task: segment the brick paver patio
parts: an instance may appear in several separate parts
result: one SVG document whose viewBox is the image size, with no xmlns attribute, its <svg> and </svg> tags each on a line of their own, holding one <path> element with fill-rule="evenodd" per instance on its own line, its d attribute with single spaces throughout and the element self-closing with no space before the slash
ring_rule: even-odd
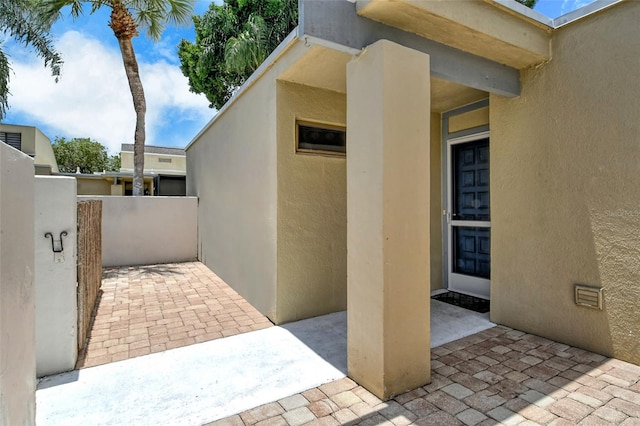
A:
<svg viewBox="0 0 640 426">
<path fill-rule="evenodd" d="M 380 400 L 348 378 L 333 382 L 209 424 L 215 426 L 272 425 L 295 426 L 304 424 L 319 425 L 443 425 L 577 425 L 640 425 L 640 367 L 501 326 L 498 326 L 432 350 L 432 383 L 384 402 Z"/>
<path fill-rule="evenodd" d="M 271 322 L 256 310 L 202 263 L 198 262 L 143 266 L 108 268 L 103 270 L 102 291 L 86 350 L 80 354 L 76 367 L 81 368 L 99 365 L 242 333 L 272 326 Z"/>
</svg>

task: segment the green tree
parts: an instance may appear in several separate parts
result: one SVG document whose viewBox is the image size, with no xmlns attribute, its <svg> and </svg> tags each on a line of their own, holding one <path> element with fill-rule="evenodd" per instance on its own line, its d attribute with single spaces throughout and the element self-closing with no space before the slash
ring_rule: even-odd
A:
<svg viewBox="0 0 640 426">
<path fill-rule="evenodd" d="M 43 59 L 46 66 L 50 68 L 53 76 L 57 79 L 60 75 L 62 60 L 60 56 L 55 50 L 45 27 L 38 23 L 31 11 L 29 0 L 0 0 L 0 34 L 4 33 L 25 46 L 31 46 L 39 57 Z M 11 70 L 9 59 L 0 47 L 0 122 L 4 117 L 8 107 L 9 85 Z"/>
<path fill-rule="evenodd" d="M 109 25 L 118 41 L 132 97 L 134 110 L 136 115 L 136 124 L 134 136 L 134 163 L 133 196 L 144 196 L 144 183 L 143 179 L 144 159 L 146 101 L 133 45 L 132 39 L 139 35 L 139 29 L 145 29 L 148 36 L 154 40 L 159 40 L 162 33 L 167 24 L 186 24 L 193 9 L 194 0 L 37 0 L 39 18 L 50 26 L 59 18 L 63 7 L 70 6 L 71 16 L 78 17 L 83 11 L 83 5 L 88 2 L 91 6 L 91 14 L 102 7 L 107 7 L 111 9 Z"/>
<path fill-rule="evenodd" d="M 518 2 L 530 8 L 533 8 L 537 2 L 539 0 L 515 0 Z"/>
<path fill-rule="evenodd" d="M 107 160 L 107 162 L 105 170 L 110 171 L 119 171 L 121 167 L 121 159 L 120 155 L 111 155 Z"/>
<path fill-rule="evenodd" d="M 297 25 L 298 13 L 298 0 L 224 0 L 223 5 L 211 4 L 203 16 L 193 16 L 196 34 L 196 39 L 194 43 L 183 39 L 178 46 L 178 55 L 181 61 L 182 72 L 189 80 L 190 87 L 192 92 L 205 94 L 212 107 L 220 109 L 238 88 Z"/>
<path fill-rule="evenodd" d="M 55 157 L 60 171 L 64 173 L 74 173 L 79 169 L 81 173 L 90 173 L 106 171 L 119 171 L 120 167 L 120 156 L 108 156 L 107 149 L 100 142 L 86 138 L 75 138 L 68 140 L 62 137 L 56 137 L 52 145 Z"/>
</svg>

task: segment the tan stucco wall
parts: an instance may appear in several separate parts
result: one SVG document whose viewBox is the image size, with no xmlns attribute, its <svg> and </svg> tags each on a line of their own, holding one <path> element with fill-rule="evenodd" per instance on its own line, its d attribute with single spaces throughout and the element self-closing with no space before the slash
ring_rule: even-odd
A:
<svg viewBox="0 0 640 426">
<path fill-rule="evenodd" d="M 0 340 L 0 425 L 35 425 L 36 362 L 35 347 L 35 299 L 34 276 L 34 187 L 33 160 L 4 143 L 0 143 Z"/>
<path fill-rule="evenodd" d="M 627 2 L 560 29 L 553 38 L 554 60 L 539 70 L 530 69 L 522 74 L 522 96 L 514 99 L 491 96 L 492 319 L 496 322 L 625 360 L 640 364 L 640 199 L 638 180 L 640 122 L 637 108 L 640 91 L 637 77 L 640 72 L 640 39 L 637 35 L 637 24 L 640 20 L 640 2 Z M 573 296 L 575 282 L 604 288 L 604 311 L 575 306 Z"/>
<path fill-rule="evenodd" d="M 278 82 L 277 90 L 278 174 L 278 241 L 277 256 L 278 260 L 277 307 L 276 322 L 281 323 L 321 315 L 346 309 L 347 274 L 346 265 L 346 158 L 306 154 L 296 154 L 296 119 L 346 126 L 346 96 L 341 93 L 285 82 Z"/>
<path fill-rule="evenodd" d="M 84 178 L 79 176 L 76 177 L 77 187 L 77 195 L 111 195 L 111 188 L 112 182 L 102 179 L 88 178 Z"/>
<path fill-rule="evenodd" d="M 193 197 L 175 197 L 83 196 L 77 200 L 86 200 L 95 199 L 102 200 L 102 266 L 116 266 L 139 265 L 192 261 L 197 258 L 197 199 Z"/>
<path fill-rule="evenodd" d="M 430 88 L 428 55 L 383 40 L 373 44 L 347 65 L 347 98 L 348 149 L 347 165 L 348 235 L 348 375 L 382 399 L 422 385 L 430 381 L 430 284 L 430 170 Z"/>
<path fill-rule="evenodd" d="M 51 143 L 51 140 L 38 129 L 36 127 L 35 132 L 35 154 L 34 163 L 40 165 L 50 165 L 52 173 L 58 173 L 59 171 Z"/>
<path fill-rule="evenodd" d="M 186 156 L 168 155 L 145 152 L 144 159 L 144 167 L 145 173 L 157 173 L 182 175 L 186 173 Z M 123 151 L 120 153 L 121 161 L 121 171 L 126 172 L 133 172 L 134 167 L 133 152 Z M 161 162 L 159 160 L 160 158 L 167 159 L 171 159 L 171 163 Z"/>
<path fill-rule="evenodd" d="M 448 133 L 453 133 L 470 129 L 481 126 L 489 125 L 489 107 L 487 106 L 451 116 L 448 120 Z"/>
<path fill-rule="evenodd" d="M 21 134 L 21 151 L 34 158 L 34 164 L 39 165 L 47 165 L 51 166 L 51 172 L 58 173 L 59 171 L 51 145 L 50 139 L 36 127 L 30 126 L 13 125 L 0 123 L 0 131 L 4 132 Z"/>
<path fill-rule="evenodd" d="M 128 152 L 122 151 L 120 152 L 121 166 L 121 170 L 126 170 L 131 171 L 134 169 L 133 152 Z M 145 155 L 145 159 L 146 161 L 146 157 Z"/>
</svg>

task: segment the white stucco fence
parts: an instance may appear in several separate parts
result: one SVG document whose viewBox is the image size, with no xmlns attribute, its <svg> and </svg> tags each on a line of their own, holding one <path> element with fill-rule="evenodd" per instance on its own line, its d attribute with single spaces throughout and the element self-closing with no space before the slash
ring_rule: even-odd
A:
<svg viewBox="0 0 640 426">
<path fill-rule="evenodd" d="M 198 201 L 196 197 L 177 197 L 81 196 L 77 200 L 102 199 L 102 261 L 104 267 L 167 263 L 197 260 L 197 205 Z"/>
<path fill-rule="evenodd" d="M 0 321 L 0 425 L 35 425 L 35 389 L 36 385 L 35 328 L 34 251 L 34 193 L 33 160 L 26 155 L 3 143 L 0 144 Z"/>
<path fill-rule="evenodd" d="M 77 206 L 75 177 L 37 176 L 35 179 L 34 218 L 36 312 L 36 372 L 38 377 L 54 374 L 74 369 L 77 357 Z"/>
</svg>

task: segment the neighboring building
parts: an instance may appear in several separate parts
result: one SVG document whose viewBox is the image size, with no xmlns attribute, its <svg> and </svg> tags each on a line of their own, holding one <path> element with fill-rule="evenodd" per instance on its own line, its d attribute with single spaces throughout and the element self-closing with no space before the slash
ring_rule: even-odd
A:
<svg viewBox="0 0 640 426">
<path fill-rule="evenodd" d="M 150 146 L 146 145 L 145 149 L 144 176 L 144 189 L 146 195 L 165 196 L 186 196 L 186 155 L 184 150 L 179 148 Z M 121 167 L 119 172 L 103 172 L 91 174 L 72 174 L 78 180 L 78 195 L 132 195 L 133 179 L 133 144 L 122 144 L 120 153 Z"/>
<path fill-rule="evenodd" d="M 154 146 L 146 145 L 144 159 L 144 171 L 145 175 L 153 176 L 153 186 L 149 191 L 154 195 L 186 195 L 186 154 L 184 149 L 178 148 Z M 132 175 L 134 170 L 133 152 L 134 144 L 121 144 L 121 167 L 120 172 Z M 125 195 L 130 195 L 132 190 L 132 178 L 125 180 Z"/>
<path fill-rule="evenodd" d="M 491 318 L 494 322 L 640 365 L 640 263 L 640 195 L 639 44 L 640 1 L 600 1 L 553 21 L 513 1 L 302 0 L 299 26 L 187 147 L 187 194 L 199 197 L 199 258 L 276 324 L 347 309 L 349 376 L 383 398 L 429 382 L 429 293 L 444 288 L 491 299 Z"/>
<path fill-rule="evenodd" d="M 0 123 L 0 141 L 5 143 L 21 151 L 34 159 L 35 174 L 44 175 L 59 172 L 58 168 L 51 144 L 51 140 L 37 128 L 32 126 L 26 126 Z"/>
</svg>

